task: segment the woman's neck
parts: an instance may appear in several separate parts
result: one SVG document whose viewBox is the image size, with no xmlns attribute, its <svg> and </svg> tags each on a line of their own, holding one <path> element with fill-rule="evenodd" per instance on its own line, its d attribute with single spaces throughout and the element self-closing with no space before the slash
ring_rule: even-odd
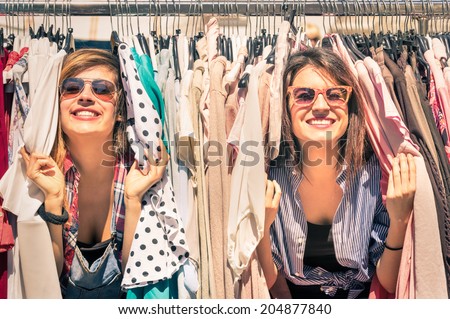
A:
<svg viewBox="0 0 450 319">
<path fill-rule="evenodd" d="M 111 145 L 102 141 L 100 142 L 89 140 L 91 141 L 76 140 L 78 141 L 71 141 L 67 143 L 73 162 L 82 176 L 95 176 L 99 177 L 104 174 L 110 175 L 115 166 L 116 158 Z"/>
<path fill-rule="evenodd" d="M 303 152 L 302 167 L 302 173 L 309 181 L 313 182 L 317 182 L 328 181 L 336 178 L 340 170 L 341 166 L 339 162 L 339 152 L 337 148 L 312 148 L 307 152 Z"/>
</svg>

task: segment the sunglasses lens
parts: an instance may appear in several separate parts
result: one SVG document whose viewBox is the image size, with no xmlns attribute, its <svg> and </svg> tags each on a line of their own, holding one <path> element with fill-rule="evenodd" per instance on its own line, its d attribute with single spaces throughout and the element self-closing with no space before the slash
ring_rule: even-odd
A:
<svg viewBox="0 0 450 319">
<path fill-rule="evenodd" d="M 115 85 L 112 83 L 106 80 L 95 80 L 93 81 L 92 82 L 92 89 L 94 92 L 100 99 L 105 100 L 110 100 L 115 91 Z"/>
<path fill-rule="evenodd" d="M 347 89 L 343 87 L 334 87 L 336 88 L 331 88 L 327 89 L 326 93 L 326 97 L 328 101 L 329 104 L 334 105 L 342 105 L 346 103 L 347 102 L 347 98 L 349 93 Z"/>
<path fill-rule="evenodd" d="M 104 101 L 110 101 L 113 97 L 116 90 L 115 86 L 112 82 L 105 80 L 95 80 L 91 81 L 86 79 L 86 82 L 90 83 L 91 89 L 95 96 L 100 99 Z M 61 90 L 60 94 L 66 98 L 71 98 L 75 97 L 80 94 L 83 90 L 85 85 L 85 80 L 81 78 L 68 78 L 63 81 L 61 86 Z"/>
<path fill-rule="evenodd" d="M 76 78 L 69 78 L 64 80 L 61 86 L 61 95 L 68 97 L 77 95 L 83 90 L 84 86 L 84 82 L 82 79 Z"/>
<path fill-rule="evenodd" d="M 293 92 L 293 94 L 294 100 L 297 105 L 307 105 L 311 104 L 315 97 L 315 92 L 313 89 L 307 88 L 296 88 Z"/>
</svg>

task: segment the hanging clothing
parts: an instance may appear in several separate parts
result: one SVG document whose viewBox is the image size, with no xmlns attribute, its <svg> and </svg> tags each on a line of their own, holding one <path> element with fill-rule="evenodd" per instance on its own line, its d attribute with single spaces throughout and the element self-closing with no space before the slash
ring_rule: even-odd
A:
<svg viewBox="0 0 450 319">
<path fill-rule="evenodd" d="M 165 121 L 164 102 L 161 91 L 156 82 L 155 79 L 153 67 L 150 57 L 144 54 L 139 56 L 135 48 L 129 48 L 132 54 L 137 67 L 138 73 L 144 87 L 154 106 L 155 107 L 161 121 L 161 125 L 163 126 Z"/>
<path fill-rule="evenodd" d="M 12 165 L 15 156 L 24 142 L 24 124 L 30 110 L 30 106 L 28 102 L 28 98 L 22 83 L 23 74 L 27 71 L 28 54 L 26 53 L 14 66 L 11 71 L 13 73 L 14 87 L 14 94 L 13 105 L 11 115 L 11 125 L 8 143 L 8 151 L 9 165 Z"/>
<path fill-rule="evenodd" d="M 26 148 L 29 152 L 39 152 L 45 154 L 49 154 L 52 149 L 57 127 L 59 103 L 58 90 L 58 82 L 59 74 L 63 59 L 66 54 L 63 50 L 51 57 L 45 70 L 38 81 L 39 85 L 37 91 L 35 104 L 38 107 L 31 109 L 28 115 L 28 119 L 24 125 L 24 141 Z M 32 219 L 44 199 L 44 195 L 36 185 L 28 181 L 25 174 L 22 170 L 22 160 L 20 157 L 9 168 L 0 182 L 0 192 L 4 199 L 3 207 L 13 213 L 19 215 L 19 221 L 22 220 Z"/>
<path fill-rule="evenodd" d="M 378 64 L 369 57 L 363 61 L 356 61 L 355 66 L 358 72 L 359 80 L 367 98 L 368 106 L 364 108 L 368 125 L 368 133 L 381 164 L 382 172 L 382 178 L 381 182 L 382 194 L 386 194 L 388 173 L 391 167 L 389 162 L 386 158 L 387 154 L 394 155 L 399 152 L 412 153 L 416 158 L 416 177 L 422 183 L 418 183 L 414 201 L 414 233 L 412 233 L 414 246 L 410 248 L 415 250 L 415 260 L 411 260 L 411 251 L 404 249 L 402 259 L 410 260 L 409 268 L 400 269 L 399 278 L 412 278 L 401 273 L 415 271 L 415 294 L 422 296 L 442 296 L 445 280 L 442 281 L 444 273 L 442 256 L 439 259 L 440 243 L 437 234 L 429 232 L 437 228 L 437 216 L 431 184 L 423 159 L 418 152 L 415 145 L 410 139 L 409 132 L 397 113 L 384 83 Z M 430 265 L 424 266 L 430 258 L 434 260 L 433 264 L 436 282 L 430 285 L 425 272 L 429 271 Z M 428 250 L 417 253 L 425 248 L 424 242 L 427 242 Z M 424 209 L 424 205 L 429 205 L 429 209 Z M 432 250 L 434 253 L 433 258 L 430 254 Z M 421 276 L 416 273 L 422 271 Z M 427 224 L 423 225 L 426 218 Z"/>
<path fill-rule="evenodd" d="M 385 61 L 384 47 L 382 46 L 375 48 L 371 47 L 370 50 L 372 54 L 372 58 L 377 62 L 380 67 L 382 76 L 384 80 L 389 91 L 390 95 L 401 118 L 404 119 L 403 112 L 399 104 L 399 102 L 396 96 L 396 92 L 394 88 L 394 84 L 395 78 L 388 67 L 386 66 Z"/>
<path fill-rule="evenodd" d="M 227 139 L 233 126 L 237 114 L 239 109 L 238 98 L 237 96 L 239 88 L 238 87 L 239 79 L 243 71 L 245 59 L 247 58 L 248 54 L 246 47 L 241 47 L 236 61 L 229 72 L 228 71 L 223 80 L 224 85 L 227 95 L 225 104 L 225 108 L 226 126 L 225 125 Z"/>
<path fill-rule="evenodd" d="M 215 276 L 216 298 L 234 298 L 234 293 L 233 282 L 230 268 L 226 261 L 227 251 L 227 234 L 230 191 L 230 171 L 228 165 L 228 159 L 225 126 L 225 93 L 222 82 L 225 73 L 226 59 L 222 56 L 217 56 L 210 64 L 210 81 L 209 128 L 209 132 L 206 153 L 206 159 L 208 163 L 208 167 L 206 172 L 208 187 L 208 199 L 210 216 L 211 238 L 213 257 L 214 272 Z"/>
<path fill-rule="evenodd" d="M 183 225 L 178 215 L 171 184 L 166 174 L 143 196 L 141 216 L 136 227 L 134 239 L 130 250 L 130 254 L 121 286 L 125 289 L 141 287 L 167 279 L 172 277 L 177 270 L 181 267 L 189 256 Z M 148 163 L 143 151 L 146 150 L 148 155 L 160 160 L 161 149 L 159 145 L 159 136 L 155 133 L 161 134 L 161 124 L 158 115 L 149 98 L 146 94 L 138 76 L 134 61 L 130 59 L 131 53 L 127 44 L 121 43 L 118 50 L 121 66 L 123 86 L 126 92 L 127 111 L 127 131 L 130 144 L 140 168 L 147 169 Z"/>
<path fill-rule="evenodd" d="M 2 198 L 0 198 L 0 299 L 7 299 L 7 250 L 11 249 L 14 244 L 14 240 L 11 227 L 8 222 L 7 212 L 2 210 Z M 8 58 L 8 52 L 5 48 L 0 48 L 2 51 L 2 55 L 0 55 L 0 179 L 4 174 L 8 167 L 8 150 L 7 145 L 8 129 L 6 126 L 6 121 L 5 117 L 6 113 L 4 94 L 3 89 L 4 89 L 3 80 L 3 70 Z"/>
<path fill-rule="evenodd" d="M 282 107 L 284 98 L 283 93 L 282 77 L 289 53 L 290 47 L 288 40 L 288 33 L 290 30 L 290 25 L 289 21 L 283 21 L 279 29 L 279 32 L 277 38 L 275 50 L 275 64 L 273 72 L 273 76 L 270 88 L 270 108 L 271 115 L 269 121 L 269 135 L 270 159 L 274 159 L 278 156 L 280 144 L 281 136 Z"/>
<path fill-rule="evenodd" d="M 206 69 L 205 62 L 201 59 L 197 59 L 194 63 L 194 71 L 192 87 L 193 93 L 193 105 L 195 105 L 194 120 L 193 122 L 195 134 L 199 142 L 194 148 L 194 155 L 199 164 L 196 171 L 197 193 L 197 200 L 199 231 L 199 253 L 200 257 L 198 270 L 199 274 L 199 282 L 200 286 L 197 297 L 201 299 L 208 298 L 214 298 L 215 294 L 215 287 L 212 258 L 212 248 L 210 232 L 209 208 L 207 194 L 207 189 L 205 171 L 205 162 L 203 150 L 204 142 L 204 134 L 202 124 L 202 117 L 200 109 L 201 105 L 200 101 L 203 94 L 204 86 L 204 78 Z"/>
<path fill-rule="evenodd" d="M 430 67 L 431 74 L 434 79 L 434 85 L 432 89 L 430 82 L 430 94 L 436 94 L 436 99 L 432 101 L 432 97 L 430 97 L 430 102 L 433 102 L 432 107 L 435 113 L 436 123 L 439 123 L 439 127 L 441 132 L 446 149 L 447 155 L 450 163 L 450 140 L 448 134 L 448 123 L 450 123 L 450 99 L 447 87 L 446 88 L 445 81 L 442 71 L 440 68 L 440 62 L 435 59 L 433 50 L 428 50 L 423 54 Z"/>
<path fill-rule="evenodd" d="M 231 188 L 228 225 L 228 261 L 233 271 L 235 284 L 239 279 L 242 273 L 247 267 L 250 259 L 263 235 L 265 212 L 265 184 L 264 151 L 261 121 L 254 121 L 261 118 L 259 99 L 259 89 L 260 78 L 264 72 L 266 65 L 266 60 L 262 60 L 253 69 L 250 76 L 247 98 L 244 106 L 245 112 L 240 139 L 241 150 L 238 154 L 231 178 Z"/>
<path fill-rule="evenodd" d="M 0 194 L 4 199 L 3 208 L 18 216 L 18 241 L 21 243 L 14 248 L 14 265 L 18 265 L 19 255 L 21 269 L 14 268 L 9 271 L 12 279 L 15 283 L 14 292 L 23 291 L 27 298 L 61 298 L 56 267 L 50 236 L 47 225 L 36 213 L 44 199 L 44 195 L 36 185 L 27 179 L 22 157 L 17 156 L 17 160 L 9 168 L 0 181 Z M 36 95 L 24 126 L 24 145 L 29 152 L 37 152 L 48 155 L 52 149 L 57 129 L 59 107 L 58 80 L 62 62 L 66 54 L 63 49 L 56 54 L 46 58 L 46 65 L 38 79 L 34 78 L 36 91 Z M 23 289 L 19 288 L 19 284 L 23 284 Z M 29 63 L 32 57 L 30 52 Z M 22 296 L 15 295 L 15 297 L 21 298 Z M 37 106 L 33 109 L 33 103 Z M 30 76 L 30 87 L 32 81 Z"/>
</svg>

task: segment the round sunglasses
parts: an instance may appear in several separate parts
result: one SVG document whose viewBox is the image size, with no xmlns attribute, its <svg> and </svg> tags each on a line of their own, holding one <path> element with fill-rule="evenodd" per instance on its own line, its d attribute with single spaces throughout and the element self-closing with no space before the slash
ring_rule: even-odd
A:
<svg viewBox="0 0 450 319">
<path fill-rule="evenodd" d="M 110 101 L 114 98 L 114 94 L 117 90 L 115 84 L 107 80 L 97 79 L 87 79 L 79 78 L 71 77 L 73 78 L 68 78 L 63 81 L 60 87 L 60 96 L 68 99 L 73 98 L 79 95 L 84 89 L 86 83 L 89 83 L 91 88 L 92 93 L 99 99 L 106 102 Z"/>
<path fill-rule="evenodd" d="M 320 89 L 304 87 L 300 87 L 290 86 L 288 88 L 288 92 L 291 96 L 293 100 L 295 105 L 301 107 L 309 107 L 316 101 L 319 94 L 322 94 L 329 106 L 336 107 L 341 107 L 345 106 L 349 99 L 352 91 L 352 87 L 348 86 L 336 86 Z"/>
</svg>

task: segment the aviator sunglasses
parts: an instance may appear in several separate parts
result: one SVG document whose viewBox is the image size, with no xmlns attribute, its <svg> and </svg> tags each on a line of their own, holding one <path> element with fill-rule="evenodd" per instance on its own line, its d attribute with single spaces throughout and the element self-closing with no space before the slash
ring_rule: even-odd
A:
<svg viewBox="0 0 450 319">
<path fill-rule="evenodd" d="M 293 100 L 295 105 L 299 107 L 309 107 L 316 101 L 319 94 L 322 94 L 329 106 L 334 107 L 341 107 L 345 106 L 349 99 L 352 91 L 352 87 L 348 86 L 336 86 L 319 89 L 303 87 L 289 86 L 288 88 L 288 92 L 291 96 Z"/>
<path fill-rule="evenodd" d="M 107 80 L 97 79 L 87 79 L 79 78 L 71 77 L 73 78 L 68 78 L 63 81 L 60 87 L 60 96 L 69 99 L 78 96 L 82 92 L 84 88 L 86 83 L 89 83 L 91 88 L 92 93 L 99 99 L 106 102 L 113 100 L 114 94 L 117 90 L 115 84 Z"/>
</svg>

